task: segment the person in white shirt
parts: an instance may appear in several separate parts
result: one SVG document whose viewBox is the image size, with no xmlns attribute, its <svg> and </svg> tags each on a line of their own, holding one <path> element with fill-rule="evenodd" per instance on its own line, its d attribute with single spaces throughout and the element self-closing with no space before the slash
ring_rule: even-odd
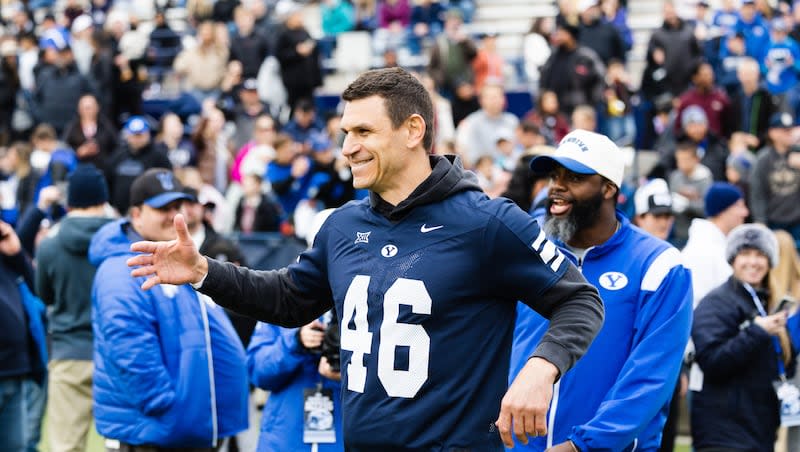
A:
<svg viewBox="0 0 800 452">
<path fill-rule="evenodd" d="M 726 281 L 733 272 L 724 254 L 727 234 L 734 228 L 744 223 L 749 211 L 745 204 L 742 192 L 738 187 L 727 183 L 718 182 L 713 184 L 707 192 L 704 200 L 706 219 L 694 219 L 689 229 L 688 241 L 682 252 L 684 266 L 690 269 L 692 276 L 694 307 L 709 292 Z"/>
</svg>

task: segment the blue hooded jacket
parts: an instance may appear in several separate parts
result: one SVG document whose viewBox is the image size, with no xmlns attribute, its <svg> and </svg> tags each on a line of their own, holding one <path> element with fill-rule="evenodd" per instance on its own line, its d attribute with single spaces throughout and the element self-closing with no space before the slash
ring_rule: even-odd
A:
<svg viewBox="0 0 800 452">
<path fill-rule="evenodd" d="M 605 243 L 589 249 L 582 260 L 577 260 L 562 243 L 559 247 L 578 267 L 589 282 L 597 287 L 604 302 L 606 313 L 604 326 L 585 355 L 556 384 L 548 417 L 548 433 L 546 437 L 532 438 L 527 446 L 516 445 L 523 450 L 542 450 L 570 439 L 581 450 L 604 451 L 659 450 L 661 434 L 680 369 L 684 350 L 689 337 L 692 311 L 692 290 L 690 272 L 682 266 L 679 251 L 667 243 L 650 235 L 633 225 L 618 210 L 617 218 L 621 223 L 620 229 Z M 549 322 L 533 311 L 518 305 L 511 361 L 510 382 L 524 365 L 547 328 Z"/>
<path fill-rule="evenodd" d="M 140 287 L 145 278 L 132 278 L 125 261 L 134 255 L 129 249 L 132 242 L 140 239 L 126 218 L 105 224 L 93 237 L 89 250 L 89 260 L 98 267 L 92 290 L 94 345 L 94 413 L 98 432 L 104 437 L 135 445 L 153 445 L 163 447 L 213 447 L 222 438 L 229 437 L 246 428 L 248 387 L 243 347 L 223 309 L 200 297 L 188 284 L 180 286 L 161 285 L 144 292 Z"/>
<path fill-rule="evenodd" d="M 764 57 L 761 61 L 762 70 L 767 89 L 774 94 L 782 94 L 794 88 L 797 84 L 800 73 L 800 47 L 791 37 L 787 37 L 780 42 L 770 41 L 764 53 Z"/>
<path fill-rule="evenodd" d="M 334 402 L 334 422 L 336 434 L 336 443 L 318 445 L 320 451 L 343 451 L 342 424 L 341 387 L 339 382 L 321 377 L 318 371 L 319 356 L 304 350 L 297 340 L 297 328 L 284 328 L 260 322 L 256 327 L 247 352 L 247 363 L 252 385 L 270 391 L 270 395 L 264 408 L 258 445 L 258 452 L 279 451 L 297 451 L 310 450 L 311 446 L 303 443 L 303 427 L 304 423 L 303 390 L 313 388 L 321 382 L 323 388 L 332 390 Z"/>
</svg>

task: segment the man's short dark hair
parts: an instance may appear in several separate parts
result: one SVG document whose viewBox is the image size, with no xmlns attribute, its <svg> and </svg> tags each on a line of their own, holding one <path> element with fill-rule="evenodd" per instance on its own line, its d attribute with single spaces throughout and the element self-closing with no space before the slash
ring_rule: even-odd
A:
<svg viewBox="0 0 800 452">
<path fill-rule="evenodd" d="M 697 156 L 697 148 L 698 148 L 697 144 L 691 141 L 687 140 L 680 140 L 676 145 L 675 152 L 682 151 L 688 151 L 693 153 Z"/>
<path fill-rule="evenodd" d="M 400 68 L 386 68 L 373 70 L 365 72 L 349 85 L 342 95 L 342 100 L 351 101 L 362 99 L 376 95 L 382 98 L 393 128 L 397 130 L 412 114 L 419 114 L 423 119 L 426 125 L 423 145 L 426 150 L 432 149 L 434 131 L 433 108 L 430 96 L 422 84 L 410 73 Z"/>
</svg>

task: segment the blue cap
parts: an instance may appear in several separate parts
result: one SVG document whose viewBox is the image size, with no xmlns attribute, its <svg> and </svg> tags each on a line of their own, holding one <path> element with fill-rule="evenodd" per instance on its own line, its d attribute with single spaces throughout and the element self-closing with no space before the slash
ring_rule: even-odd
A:
<svg viewBox="0 0 800 452">
<path fill-rule="evenodd" d="M 140 134 L 145 133 L 150 131 L 150 127 L 149 124 L 145 118 L 141 116 L 132 116 L 127 121 L 124 126 L 124 131 L 128 134 Z"/>
<path fill-rule="evenodd" d="M 327 151 L 332 148 L 332 143 L 330 139 L 323 133 L 316 133 L 311 138 L 311 147 L 312 151 L 317 152 Z"/>
<path fill-rule="evenodd" d="M 42 50 L 49 49 L 54 49 L 58 51 L 61 51 L 69 48 L 69 34 L 56 29 L 51 28 L 44 32 L 39 41 L 39 46 Z"/>
<path fill-rule="evenodd" d="M 133 206 L 144 204 L 157 209 L 161 208 L 177 200 L 195 200 L 192 196 L 184 191 L 184 188 L 170 170 L 162 168 L 151 168 L 136 178 L 133 182 L 130 189 L 130 204 Z"/>
<path fill-rule="evenodd" d="M 768 125 L 769 128 L 790 128 L 794 127 L 794 119 L 790 113 L 782 112 L 771 115 Z"/>
</svg>

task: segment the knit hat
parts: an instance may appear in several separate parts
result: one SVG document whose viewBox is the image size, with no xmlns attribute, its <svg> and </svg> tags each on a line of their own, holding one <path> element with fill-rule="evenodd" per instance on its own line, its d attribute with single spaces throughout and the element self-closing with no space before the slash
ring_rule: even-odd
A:
<svg viewBox="0 0 800 452">
<path fill-rule="evenodd" d="M 759 224 L 743 224 L 733 229 L 727 237 L 726 258 L 729 263 L 732 263 L 737 254 L 744 249 L 755 249 L 766 255 L 772 269 L 776 266 L 779 258 L 778 243 L 776 236 L 771 230 L 764 226 Z"/>
<path fill-rule="evenodd" d="M 743 194 L 739 188 L 731 184 L 722 182 L 716 182 L 710 187 L 705 196 L 705 213 L 707 217 L 712 217 L 716 216 L 728 208 L 739 200 L 743 198 Z"/>
<path fill-rule="evenodd" d="M 685 109 L 682 113 L 681 118 L 681 126 L 685 129 L 687 125 L 696 123 L 708 125 L 708 120 L 707 115 L 705 111 L 702 107 L 695 105 L 691 105 Z"/>
<path fill-rule="evenodd" d="M 107 184 L 103 173 L 91 164 L 80 164 L 68 178 L 67 201 L 68 207 L 75 208 L 83 208 L 101 205 L 107 202 L 109 198 L 109 194 Z"/>
<path fill-rule="evenodd" d="M 739 173 L 742 179 L 748 180 L 750 172 L 755 163 L 755 156 L 749 152 L 743 152 L 736 155 L 732 154 L 727 158 L 726 163 L 727 167 L 732 168 Z"/>
</svg>

